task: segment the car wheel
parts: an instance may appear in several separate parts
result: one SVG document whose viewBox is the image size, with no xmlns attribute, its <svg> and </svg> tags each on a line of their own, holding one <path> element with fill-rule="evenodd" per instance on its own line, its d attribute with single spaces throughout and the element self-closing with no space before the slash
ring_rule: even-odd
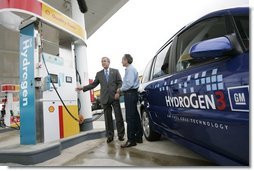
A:
<svg viewBox="0 0 254 171">
<path fill-rule="evenodd" d="M 149 115 L 146 110 L 143 110 L 142 113 L 142 125 L 145 138 L 149 141 L 155 141 L 160 139 L 161 135 L 155 132 L 154 131 L 151 124 Z"/>
</svg>

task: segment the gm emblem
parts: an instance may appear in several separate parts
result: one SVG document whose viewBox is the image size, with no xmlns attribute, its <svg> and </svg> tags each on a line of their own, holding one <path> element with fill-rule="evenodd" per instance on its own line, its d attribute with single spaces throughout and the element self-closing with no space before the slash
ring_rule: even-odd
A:
<svg viewBox="0 0 254 171">
<path fill-rule="evenodd" d="M 249 112 L 249 86 L 241 86 L 237 87 L 232 87 L 228 88 L 228 92 L 229 98 L 231 109 L 232 111 L 236 111 Z"/>
</svg>

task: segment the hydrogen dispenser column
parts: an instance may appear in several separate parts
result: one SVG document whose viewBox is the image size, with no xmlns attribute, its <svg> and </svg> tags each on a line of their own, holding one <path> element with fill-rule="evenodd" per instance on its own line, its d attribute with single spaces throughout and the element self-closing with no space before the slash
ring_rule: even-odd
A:
<svg viewBox="0 0 254 171">
<path fill-rule="evenodd" d="M 76 83 L 76 76 L 75 59 L 72 52 L 72 41 L 61 43 L 59 40 L 61 35 L 59 30 L 33 17 L 22 23 L 20 31 L 20 115 L 21 129 L 20 133 L 21 139 L 21 144 L 32 144 L 50 142 L 78 134 L 80 132 L 77 100 Z"/>
</svg>

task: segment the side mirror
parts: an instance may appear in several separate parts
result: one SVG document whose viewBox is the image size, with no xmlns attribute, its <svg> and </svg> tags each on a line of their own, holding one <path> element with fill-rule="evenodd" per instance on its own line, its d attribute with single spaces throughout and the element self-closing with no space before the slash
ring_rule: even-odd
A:
<svg viewBox="0 0 254 171">
<path fill-rule="evenodd" d="M 190 56 L 194 59 L 210 59 L 214 58 L 223 57 L 226 55 L 228 55 L 233 52 L 233 47 L 230 41 L 227 37 L 218 37 L 220 38 L 216 38 L 203 41 L 197 43 L 193 45 L 190 49 Z"/>
</svg>

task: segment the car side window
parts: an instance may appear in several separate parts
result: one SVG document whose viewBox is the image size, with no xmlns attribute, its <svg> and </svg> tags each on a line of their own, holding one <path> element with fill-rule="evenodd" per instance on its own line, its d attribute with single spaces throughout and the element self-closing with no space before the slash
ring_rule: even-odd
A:
<svg viewBox="0 0 254 171">
<path fill-rule="evenodd" d="M 171 47 L 171 43 L 169 43 L 166 47 L 159 52 L 156 57 L 154 62 L 152 74 L 152 79 L 159 77 L 160 77 L 169 73 L 169 56 Z"/>
<path fill-rule="evenodd" d="M 202 41 L 209 39 L 225 36 L 227 33 L 227 28 L 225 22 L 225 18 L 223 17 L 216 17 L 218 18 L 214 18 L 203 21 L 196 24 L 184 32 L 178 37 L 177 50 L 177 56 L 178 58 L 176 66 L 176 71 L 181 71 L 187 69 L 192 66 L 201 64 L 200 60 L 198 62 L 192 59 L 189 53 L 189 51 L 193 44 Z M 206 62 L 208 61 L 203 61 Z"/>
<path fill-rule="evenodd" d="M 152 58 L 147 65 L 144 71 L 141 82 L 144 83 L 149 81 L 150 79 L 151 68 L 153 60 Z"/>
<path fill-rule="evenodd" d="M 245 49 L 249 49 L 249 16 L 235 16 L 234 18 L 238 29 L 241 37 L 243 41 L 244 45 L 247 48 Z"/>
</svg>

